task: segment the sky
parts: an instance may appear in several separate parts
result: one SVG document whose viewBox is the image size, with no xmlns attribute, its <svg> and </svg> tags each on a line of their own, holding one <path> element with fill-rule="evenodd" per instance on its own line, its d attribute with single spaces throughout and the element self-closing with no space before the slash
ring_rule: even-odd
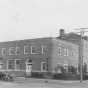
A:
<svg viewBox="0 0 88 88">
<path fill-rule="evenodd" d="M 71 31 L 78 32 L 74 29 L 79 28 L 77 29 L 82 28 L 88 27 L 88 0 L 0 0 L 0 41 L 11 41 L 16 40 L 29 39 L 33 38 L 50 37 L 57 37 L 59 34 L 59 29 L 63 28 L 67 32 L 73 32 Z"/>
</svg>

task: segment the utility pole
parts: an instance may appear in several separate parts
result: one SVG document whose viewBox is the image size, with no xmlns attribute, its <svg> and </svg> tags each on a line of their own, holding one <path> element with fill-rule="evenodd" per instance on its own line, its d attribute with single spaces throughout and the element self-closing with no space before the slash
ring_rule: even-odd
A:
<svg viewBox="0 0 88 88">
<path fill-rule="evenodd" d="M 81 30 L 80 33 L 81 36 L 79 37 L 81 37 L 79 47 L 79 60 L 80 72 L 80 82 L 84 81 L 83 80 L 83 49 L 84 45 L 83 42 L 84 42 L 83 38 L 84 34 L 84 30 Z"/>
<path fill-rule="evenodd" d="M 81 31 L 77 33 L 80 33 L 80 37 L 79 50 L 79 61 L 80 73 L 80 82 L 84 81 L 83 80 L 83 54 L 84 50 L 83 52 L 84 48 L 84 42 L 83 44 L 84 40 L 84 33 L 87 32 L 88 32 L 88 31 L 85 31 L 85 29 L 88 29 L 88 28 L 78 28 L 80 29 L 77 29 Z"/>
</svg>

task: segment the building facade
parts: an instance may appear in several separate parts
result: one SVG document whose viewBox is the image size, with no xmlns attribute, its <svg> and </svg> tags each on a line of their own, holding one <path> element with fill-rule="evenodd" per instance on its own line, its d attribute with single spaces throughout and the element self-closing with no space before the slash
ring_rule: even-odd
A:
<svg viewBox="0 0 88 88">
<path fill-rule="evenodd" d="M 53 40 L 53 50 L 52 54 L 53 52 L 52 57 L 52 68 L 54 73 L 56 68 L 57 70 L 58 70 L 61 71 L 59 70 L 61 69 L 57 69 L 60 65 L 62 67 L 66 67 L 67 68 L 67 72 L 68 71 L 68 67 L 71 67 L 72 66 L 76 68 L 76 71 L 78 71 L 79 56 L 79 51 L 78 47 L 79 49 L 78 45 L 74 44 L 70 42 L 64 41 L 66 40 L 62 40 L 55 38 Z"/>
<path fill-rule="evenodd" d="M 53 73 L 57 71 L 56 70 L 57 66 L 61 64 L 62 66 L 69 65 L 73 65 L 77 67 L 78 63 L 78 46 L 75 44 L 62 40 L 55 38 L 41 38 L 37 39 L 31 39 L 15 41 L 3 42 L 0 43 L 0 70 L 2 71 L 6 71 L 14 73 L 19 76 L 23 76 L 26 72 L 31 72 L 29 71 L 36 72 L 49 72 Z M 58 70 L 59 72 L 59 69 Z"/>
<path fill-rule="evenodd" d="M 52 47 L 51 38 L 42 38 L 40 39 L 34 39 L 24 40 L 16 41 L 4 42 L 0 43 L 0 63 L 1 61 L 0 66 L 1 67 L 0 70 L 4 71 L 3 70 L 16 73 L 20 73 L 20 76 L 22 73 L 22 75 L 31 67 L 28 67 L 28 64 L 32 64 L 32 72 L 41 72 L 47 69 L 48 68 L 45 65 L 46 60 L 50 60 L 46 62 L 50 62 L 51 56 Z M 51 64 L 48 64 L 49 67 L 48 70 L 49 70 L 51 66 L 49 66 Z"/>
<path fill-rule="evenodd" d="M 62 72 L 62 68 L 67 72 L 71 72 L 71 68 L 75 68 L 76 72 L 79 73 L 79 43 L 81 43 L 77 39 L 76 34 L 75 37 L 76 41 L 72 40 L 72 33 L 71 36 L 64 36 L 64 31 L 62 30 L 60 34 L 61 34 L 59 38 L 53 37 L 55 38 L 46 38 L 28 39 L 15 41 L 1 42 L 0 45 L 0 71 L 6 71 L 17 75 L 18 76 L 24 76 L 26 72 L 27 73 L 30 74 L 32 72 L 36 72 L 40 73 L 45 72 L 56 73 L 60 73 Z M 88 71 L 88 44 L 87 40 L 84 40 L 83 55 L 83 63 L 87 65 L 87 73 Z M 73 37 L 74 39 L 74 36 Z"/>
</svg>

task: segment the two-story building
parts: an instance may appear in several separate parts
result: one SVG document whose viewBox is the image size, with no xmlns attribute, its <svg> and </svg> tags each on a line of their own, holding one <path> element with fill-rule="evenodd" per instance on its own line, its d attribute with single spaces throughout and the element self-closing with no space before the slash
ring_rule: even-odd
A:
<svg viewBox="0 0 88 88">
<path fill-rule="evenodd" d="M 79 56 L 79 47 L 78 40 L 74 42 L 75 41 L 70 40 L 69 36 L 64 36 L 64 32 L 62 29 L 60 32 L 60 36 L 56 38 L 57 37 L 49 38 L 44 38 L 30 39 L 20 40 L 4 42 L 0 42 L 0 71 L 5 71 L 13 73 L 19 76 L 24 76 L 24 74 L 28 72 L 29 74 L 32 70 L 32 72 L 49 72 L 54 73 L 58 71 L 59 72 L 61 72 L 61 69 L 57 67 L 61 66 L 64 67 L 68 72 L 68 66 L 74 66 L 77 70 L 78 72 Z M 84 57 L 86 58 L 84 60 L 86 64 L 88 62 L 87 59 L 88 56 L 87 55 L 88 49 L 86 48 L 88 44 L 87 43 L 85 39 Z M 69 38 L 66 38 L 67 37 Z"/>
</svg>

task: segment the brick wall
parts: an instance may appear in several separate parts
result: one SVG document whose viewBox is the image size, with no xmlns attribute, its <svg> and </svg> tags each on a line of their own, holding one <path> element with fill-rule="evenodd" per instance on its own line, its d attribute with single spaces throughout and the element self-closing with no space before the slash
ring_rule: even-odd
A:
<svg viewBox="0 0 88 88">
<path fill-rule="evenodd" d="M 55 67 L 57 66 L 57 64 L 64 65 L 64 64 L 67 64 L 67 65 L 73 65 L 77 67 L 78 64 L 78 58 L 79 58 L 79 51 L 78 51 L 78 46 L 76 44 L 73 44 L 65 41 L 65 40 L 60 40 L 60 39 L 53 38 L 53 52 L 52 52 L 52 70 L 55 71 Z M 59 48 L 61 49 L 61 53 L 60 53 Z M 66 53 L 66 50 L 67 50 L 67 53 Z M 60 54 L 59 54 L 60 53 Z"/>
<path fill-rule="evenodd" d="M 13 61 L 20 59 L 20 60 L 24 60 L 24 64 L 25 63 L 27 59 L 31 59 L 32 61 L 32 71 L 41 71 L 41 62 L 46 61 L 47 58 L 48 62 L 48 70 L 52 69 L 51 68 L 50 63 L 51 59 L 50 61 L 51 57 L 52 47 L 52 41 L 51 43 L 52 39 L 50 38 L 40 38 L 38 39 L 33 39 L 23 40 L 15 41 L 1 42 L 0 45 L 0 58 L 2 58 L 4 64 L 3 67 L 5 70 L 9 70 L 7 68 L 7 64 L 8 60 L 15 60 Z M 30 49 L 32 48 L 30 46 L 36 46 L 37 45 L 39 47 L 43 46 L 44 47 L 43 52 L 42 54 L 42 50 L 43 49 L 39 48 L 40 50 L 38 51 L 41 51 L 37 54 L 32 54 Z M 27 54 L 24 54 L 24 46 L 25 46 L 28 45 L 29 47 L 27 49 Z M 9 54 L 9 49 L 10 47 L 14 47 L 12 49 L 12 55 Z M 17 50 L 13 49 L 17 47 L 19 47 L 18 54 L 15 53 L 15 51 Z M 25 66 L 27 65 L 22 65 L 24 70 L 25 70 Z M 5 54 L 2 54 L 2 49 L 4 49 L 3 53 Z M 12 72 L 15 71 L 16 71 L 16 69 L 14 70 L 13 68 L 13 71 L 11 69 Z"/>
</svg>

